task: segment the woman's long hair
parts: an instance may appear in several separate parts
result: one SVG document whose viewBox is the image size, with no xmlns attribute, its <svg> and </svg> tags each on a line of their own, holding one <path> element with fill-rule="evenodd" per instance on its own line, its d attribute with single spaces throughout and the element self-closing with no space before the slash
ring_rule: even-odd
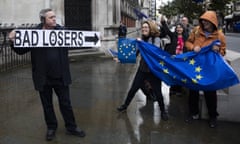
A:
<svg viewBox="0 0 240 144">
<path fill-rule="evenodd" d="M 148 36 L 152 37 L 156 37 L 160 36 L 160 32 L 157 26 L 157 24 L 149 20 L 148 21 L 144 21 L 143 24 L 146 23 L 149 25 L 150 31 L 150 35 Z"/>
</svg>

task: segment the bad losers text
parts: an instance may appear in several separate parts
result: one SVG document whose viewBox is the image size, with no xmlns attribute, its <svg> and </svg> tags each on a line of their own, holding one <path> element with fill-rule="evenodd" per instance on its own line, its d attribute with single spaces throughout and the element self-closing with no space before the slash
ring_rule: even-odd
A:
<svg viewBox="0 0 240 144">
<path fill-rule="evenodd" d="M 84 34 L 82 31 L 78 31 L 58 30 L 16 30 L 15 41 L 14 46 L 17 47 L 82 47 L 84 44 Z"/>
</svg>

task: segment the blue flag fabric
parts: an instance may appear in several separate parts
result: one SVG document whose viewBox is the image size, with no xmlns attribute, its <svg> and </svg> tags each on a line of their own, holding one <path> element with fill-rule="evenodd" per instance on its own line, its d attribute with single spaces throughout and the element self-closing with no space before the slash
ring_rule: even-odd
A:
<svg viewBox="0 0 240 144">
<path fill-rule="evenodd" d="M 108 50 L 112 57 L 118 57 L 118 52 L 113 50 L 114 49 L 108 49 Z"/>
<path fill-rule="evenodd" d="M 119 38 L 118 45 L 118 58 L 121 63 L 136 63 L 136 41 L 135 39 Z"/>
<path fill-rule="evenodd" d="M 202 0 L 193 0 L 197 3 L 202 3 L 204 1 Z"/>
<path fill-rule="evenodd" d="M 213 45 L 219 43 L 219 41 L 215 41 L 211 44 L 201 49 L 199 53 L 192 52 L 188 52 L 180 55 L 172 56 L 166 52 L 159 48 L 151 44 L 141 41 L 137 41 L 137 45 L 142 57 L 143 57 L 152 72 L 159 78 L 169 85 L 181 85 L 194 90 L 201 90 L 208 91 L 217 90 L 229 87 L 238 84 L 239 80 L 236 74 L 229 64 L 225 61 L 221 55 L 213 51 L 212 48 Z"/>
<path fill-rule="evenodd" d="M 137 9 L 135 8 L 134 7 L 134 11 L 138 18 L 139 19 L 148 18 L 148 16 L 147 16 L 143 13 Z"/>
</svg>

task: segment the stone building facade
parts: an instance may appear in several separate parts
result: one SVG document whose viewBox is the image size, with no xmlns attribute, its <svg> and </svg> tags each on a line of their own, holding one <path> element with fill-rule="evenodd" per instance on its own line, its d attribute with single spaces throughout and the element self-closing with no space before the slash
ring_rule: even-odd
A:
<svg viewBox="0 0 240 144">
<path fill-rule="evenodd" d="M 40 22 L 39 19 L 39 11 L 44 8 L 52 8 L 56 12 L 57 18 L 57 23 L 64 25 L 71 29 L 84 30 L 95 31 L 99 31 L 101 34 L 102 44 L 101 51 L 105 48 L 109 48 L 114 46 L 117 32 L 117 28 L 122 20 L 126 24 L 128 28 L 129 36 L 136 34 L 135 32 L 139 26 L 140 21 L 134 12 L 134 8 L 141 10 L 144 8 L 146 12 L 145 14 L 148 15 L 146 10 L 150 0 L 99 0 L 36 0 L 32 1 L 24 0 L 2 0 L 0 7 L 0 27 L 17 27 L 21 26 L 28 27 L 32 26 Z"/>
</svg>

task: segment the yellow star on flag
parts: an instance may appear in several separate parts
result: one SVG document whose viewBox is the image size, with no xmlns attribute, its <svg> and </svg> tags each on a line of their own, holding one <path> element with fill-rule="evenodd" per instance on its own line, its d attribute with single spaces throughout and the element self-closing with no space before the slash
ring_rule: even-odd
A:
<svg viewBox="0 0 240 144">
<path fill-rule="evenodd" d="M 186 61 L 187 59 L 187 57 L 185 57 L 184 56 L 183 61 Z"/>
<path fill-rule="evenodd" d="M 199 66 L 195 68 L 196 73 L 197 72 L 199 72 L 203 69 Z"/>
<path fill-rule="evenodd" d="M 192 82 L 195 84 L 199 83 L 198 82 L 196 79 L 192 78 Z"/>
<path fill-rule="evenodd" d="M 187 83 L 187 79 L 183 79 L 181 80 L 183 83 Z"/>
<path fill-rule="evenodd" d="M 191 59 L 189 63 L 190 65 L 194 65 L 195 64 L 195 60 L 193 59 Z"/>
<path fill-rule="evenodd" d="M 165 65 L 164 61 L 160 61 L 160 65 L 163 66 Z"/>
<path fill-rule="evenodd" d="M 167 74 L 169 73 L 168 69 L 164 69 L 163 72 Z"/>
<path fill-rule="evenodd" d="M 195 77 L 199 80 L 201 80 L 203 78 L 202 75 L 200 75 L 200 74 Z"/>
</svg>

